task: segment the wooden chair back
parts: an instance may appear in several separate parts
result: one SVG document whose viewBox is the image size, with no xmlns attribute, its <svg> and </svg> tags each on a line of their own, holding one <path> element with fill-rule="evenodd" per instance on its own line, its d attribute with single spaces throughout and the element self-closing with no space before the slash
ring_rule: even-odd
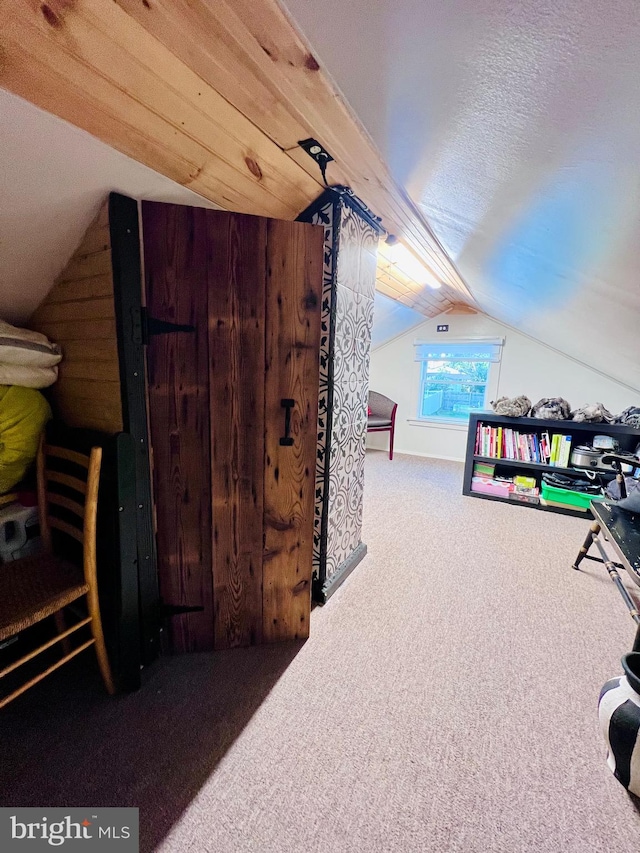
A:
<svg viewBox="0 0 640 853">
<path fill-rule="evenodd" d="M 98 497 L 102 457 L 102 449 L 94 446 L 89 455 L 62 447 L 47 444 L 43 437 L 40 442 L 37 460 L 37 482 L 40 530 L 44 549 L 50 553 L 54 550 L 52 530 L 60 531 L 73 539 L 83 547 L 83 570 L 86 583 L 94 585 L 97 572 L 96 545 Z"/>
<path fill-rule="evenodd" d="M 59 659 L 0 699 L 0 709 L 90 646 L 94 646 L 100 670 L 107 693 L 113 694 L 115 689 L 103 633 L 98 594 L 96 555 L 97 509 L 102 450 L 94 446 L 89 455 L 46 443 L 42 437 L 37 456 L 37 481 L 39 514 L 44 553 L 24 557 L 8 563 L 0 576 L 0 638 L 6 639 L 17 635 L 51 615 L 55 620 L 58 634 L 0 670 L 0 680 L 60 642 L 64 653 Z M 81 546 L 83 579 L 78 566 L 70 564 L 66 555 L 55 553 L 66 537 Z M 67 627 L 64 609 L 85 596 L 88 616 L 80 616 L 71 627 Z M 72 634 L 88 626 L 93 637 L 72 648 L 69 641 Z"/>
</svg>

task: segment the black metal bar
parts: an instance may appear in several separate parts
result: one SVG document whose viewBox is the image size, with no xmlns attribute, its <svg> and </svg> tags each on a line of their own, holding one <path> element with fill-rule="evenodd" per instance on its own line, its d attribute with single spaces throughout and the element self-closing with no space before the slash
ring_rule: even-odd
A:
<svg viewBox="0 0 640 853">
<path fill-rule="evenodd" d="M 350 555 L 337 569 L 329 578 L 325 578 L 322 582 L 318 579 L 314 579 L 313 586 L 313 600 L 324 605 L 331 596 L 367 554 L 367 545 L 361 542 Z"/>
<path fill-rule="evenodd" d="M 331 457 L 333 434 L 334 366 L 336 316 L 337 274 L 337 261 L 340 245 L 340 223 L 344 201 L 340 195 L 330 190 L 325 190 L 318 199 L 314 202 L 299 216 L 298 220 L 323 225 L 327 229 L 324 248 L 326 269 L 324 274 L 329 277 L 323 283 L 323 313 L 328 309 L 328 328 L 323 328 L 322 333 L 326 338 L 327 380 L 324 437 L 324 467 L 322 475 L 322 484 L 323 498 L 320 516 L 319 567 L 313 578 L 312 593 L 314 600 L 324 603 L 326 599 L 322 591 L 327 581 L 327 552 L 328 534 L 330 467 L 329 461 Z"/>
<path fill-rule="evenodd" d="M 141 655 L 137 535 L 136 530 L 137 522 L 135 466 L 135 442 L 129 433 L 120 433 L 115 438 L 115 450 L 117 461 L 117 507 L 118 537 L 120 564 L 120 594 L 119 639 L 120 682 L 123 690 L 132 691 L 141 687 Z"/>
<path fill-rule="evenodd" d="M 615 584 L 629 611 L 632 618 L 637 625 L 640 626 L 640 612 L 635 602 L 624 585 L 618 571 L 618 566 L 613 561 L 609 560 L 605 549 L 600 539 L 595 535 L 593 540 L 602 557 L 602 560 L 611 578 Z"/>
<path fill-rule="evenodd" d="M 295 400 L 290 398 L 283 398 L 281 401 L 281 405 L 285 410 L 285 415 L 284 436 L 280 438 L 279 442 L 281 446 L 292 446 L 294 443 L 294 439 L 290 436 L 291 424 L 291 411 L 295 404 Z"/>
<path fill-rule="evenodd" d="M 143 665 L 151 663 L 158 656 L 161 624 L 159 613 L 160 600 L 157 569 L 149 452 L 145 373 L 144 332 L 142 317 L 142 277 L 139 232 L 138 206 L 136 200 L 112 192 L 109 197 L 109 217 L 114 290 L 124 425 L 125 431 L 132 435 L 135 447 L 136 534 L 137 546 L 141 652 Z"/>
<path fill-rule="evenodd" d="M 596 562 L 600 564 L 605 564 L 605 562 L 602 558 L 589 555 L 584 555 L 584 559 Z M 613 562 L 616 568 L 624 570 L 626 568 L 622 564 Z"/>
</svg>

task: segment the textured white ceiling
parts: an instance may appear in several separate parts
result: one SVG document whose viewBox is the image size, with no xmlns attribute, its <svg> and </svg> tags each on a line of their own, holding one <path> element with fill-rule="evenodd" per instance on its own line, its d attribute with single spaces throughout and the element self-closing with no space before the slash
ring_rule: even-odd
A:
<svg viewBox="0 0 640 853">
<path fill-rule="evenodd" d="M 372 347 L 378 347 L 407 331 L 411 328 L 424 323 L 427 318 L 422 314 L 407 306 L 381 293 L 375 292 L 374 319 L 372 334 Z"/>
<path fill-rule="evenodd" d="M 24 322 L 40 303 L 80 242 L 84 233 L 110 191 L 117 191 L 133 197 L 211 207 L 205 199 L 123 155 L 86 133 L 0 88 L 0 318 L 13 322 Z"/>
<path fill-rule="evenodd" d="M 434 0 L 285 0 L 286 6 L 382 152 L 395 175 L 419 203 L 484 311 L 636 388 L 640 388 L 640 3 L 636 0 Z"/>
</svg>

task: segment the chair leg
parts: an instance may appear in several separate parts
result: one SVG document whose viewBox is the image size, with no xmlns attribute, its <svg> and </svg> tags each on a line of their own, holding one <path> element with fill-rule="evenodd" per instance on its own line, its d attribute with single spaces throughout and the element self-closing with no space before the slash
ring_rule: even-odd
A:
<svg viewBox="0 0 640 853">
<path fill-rule="evenodd" d="M 600 532 L 601 528 L 599 524 L 594 521 L 591 525 L 588 533 L 576 559 L 572 567 L 577 570 L 579 569 L 579 565 L 586 555 L 594 539 Z"/>
<path fill-rule="evenodd" d="M 57 633 L 61 634 L 67 629 L 67 625 L 63 609 L 61 609 L 54 614 L 54 619 Z M 61 641 L 61 645 L 64 655 L 68 655 L 71 651 L 71 644 L 68 637 Z"/>
<path fill-rule="evenodd" d="M 98 597 L 95 586 L 87 594 L 88 611 L 91 618 L 91 629 L 93 637 L 95 641 L 94 645 L 101 675 L 106 689 L 109 695 L 114 695 L 115 689 L 111 669 L 104 640 Z"/>
<path fill-rule="evenodd" d="M 394 427 L 392 426 L 390 430 L 389 453 L 389 461 L 393 460 L 394 435 Z"/>
</svg>

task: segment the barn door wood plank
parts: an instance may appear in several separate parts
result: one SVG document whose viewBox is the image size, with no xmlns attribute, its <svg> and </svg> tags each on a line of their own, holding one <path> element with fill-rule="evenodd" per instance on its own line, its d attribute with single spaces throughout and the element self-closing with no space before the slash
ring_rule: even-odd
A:
<svg viewBox="0 0 640 853">
<path fill-rule="evenodd" d="M 203 611 L 173 616 L 170 620 L 172 648 L 175 652 L 213 649 L 213 586 L 211 574 L 211 527 L 207 281 L 207 225 L 204 209 L 144 202 L 142 210 L 147 308 L 158 319 L 195 326 L 195 332 L 157 335 L 150 339 L 148 349 L 149 412 L 154 461 L 154 491 L 156 503 L 159 583 L 162 600 L 169 605 L 204 607 Z"/>
<path fill-rule="evenodd" d="M 209 255 L 209 328 L 214 580 L 215 620 L 215 647 L 219 649 L 260 643 L 262 638 L 262 547 L 264 420 L 264 332 L 267 220 L 256 217 L 208 211 Z"/>
<path fill-rule="evenodd" d="M 313 516 L 319 371 L 319 352 L 323 241 L 322 228 L 300 223 L 290 223 L 271 220 L 268 227 L 267 260 L 264 496 L 263 631 L 265 642 L 308 637 L 312 572 Z M 293 444 L 280 444 L 285 436 L 286 410 L 282 400 L 291 400 L 289 431 Z"/>
</svg>

